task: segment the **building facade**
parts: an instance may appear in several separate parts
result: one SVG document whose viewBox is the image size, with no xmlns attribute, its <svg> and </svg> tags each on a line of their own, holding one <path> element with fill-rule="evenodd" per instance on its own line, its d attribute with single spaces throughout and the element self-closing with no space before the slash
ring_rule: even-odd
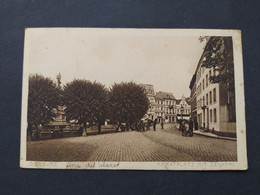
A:
<svg viewBox="0 0 260 195">
<path fill-rule="evenodd" d="M 155 98 L 155 115 L 158 119 L 158 120 L 160 123 L 163 119 L 163 122 L 168 123 L 175 122 L 176 115 L 174 111 L 174 110 L 176 106 L 176 100 L 172 93 L 164 92 L 160 91 L 156 93 Z"/>
<path fill-rule="evenodd" d="M 195 73 L 196 77 L 196 82 L 192 86 L 191 90 L 191 94 L 196 95 L 196 104 L 197 120 L 199 128 L 203 129 L 208 130 L 218 135 L 228 136 L 235 137 L 236 135 L 235 109 L 230 109 L 231 102 L 234 102 L 234 96 L 235 95 L 231 96 L 227 89 L 226 85 L 222 83 L 211 83 L 209 77 L 220 74 L 212 68 L 201 67 L 201 65 L 204 58 L 204 51 L 199 62 Z M 196 92 L 193 91 L 195 85 L 196 87 Z"/>
<path fill-rule="evenodd" d="M 190 118 L 191 111 L 190 98 L 185 98 L 183 95 L 182 98 L 178 100 L 176 100 L 176 104 L 175 111 L 177 119 L 178 120 L 182 119 L 189 120 Z"/>
<path fill-rule="evenodd" d="M 191 92 L 190 96 L 191 112 L 191 116 L 194 122 L 196 123 L 197 121 L 197 96 L 196 91 L 197 93 L 196 86 L 196 72 L 193 76 L 191 81 L 190 82 L 189 89 L 190 87 Z"/>
</svg>

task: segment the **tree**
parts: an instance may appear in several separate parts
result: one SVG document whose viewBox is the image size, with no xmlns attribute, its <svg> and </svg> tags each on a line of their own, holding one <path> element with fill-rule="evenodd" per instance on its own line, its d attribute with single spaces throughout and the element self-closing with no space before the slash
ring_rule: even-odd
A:
<svg viewBox="0 0 260 195">
<path fill-rule="evenodd" d="M 85 80 L 80 80 L 76 79 L 64 86 L 63 99 L 65 107 L 66 105 L 65 113 L 67 120 L 73 120 L 83 125 L 85 129 L 87 123 L 93 124 L 94 123 L 98 124 L 98 129 L 101 133 L 101 126 L 104 122 L 107 116 L 107 114 L 109 99 L 108 91 L 105 86 L 101 84 L 96 82 L 92 82 Z"/>
<path fill-rule="evenodd" d="M 204 58 L 202 61 L 202 67 L 213 68 L 213 75 L 209 78 L 211 83 L 218 83 L 225 86 L 226 91 L 227 101 L 229 116 L 230 121 L 236 121 L 235 108 L 235 92 L 234 73 L 234 69 L 233 48 L 232 37 L 216 36 L 218 37 L 200 37 L 200 41 L 206 40 L 207 42 L 204 52 Z"/>
<path fill-rule="evenodd" d="M 121 82 L 123 83 L 115 84 L 113 85 L 110 91 L 110 106 L 111 116 L 112 120 L 113 120 L 120 123 L 125 122 L 127 123 L 128 130 L 130 126 L 134 123 L 139 121 L 146 113 L 148 109 L 149 105 L 149 101 L 146 95 L 144 88 L 132 82 Z"/>
<path fill-rule="evenodd" d="M 57 108 L 60 102 L 60 91 L 57 86 L 51 79 L 43 77 L 43 76 L 38 74 L 34 74 L 29 76 L 29 84 L 28 105 L 28 130 L 27 128 L 29 140 L 32 136 L 32 131 L 33 127 L 37 129 L 39 125 L 44 125 L 52 121 L 55 116 L 54 109 Z"/>
<path fill-rule="evenodd" d="M 213 67 L 214 73 L 216 72 L 219 74 L 214 74 L 210 77 L 210 81 L 213 83 L 222 83 L 226 84 L 227 88 L 227 90 L 232 91 L 234 91 L 234 65 L 233 54 L 232 37 L 200 37 L 200 41 L 207 40 L 207 45 L 206 43 L 204 54 L 204 58 L 202 62 L 202 67 L 211 68 Z"/>
</svg>

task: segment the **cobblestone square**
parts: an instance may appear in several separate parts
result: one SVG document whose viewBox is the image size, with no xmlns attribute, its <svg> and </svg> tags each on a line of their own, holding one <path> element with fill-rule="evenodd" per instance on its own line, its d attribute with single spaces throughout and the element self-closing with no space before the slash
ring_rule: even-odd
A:
<svg viewBox="0 0 260 195">
<path fill-rule="evenodd" d="M 122 161 L 143 162 L 147 161 L 172 162 L 190 161 L 194 162 L 199 161 L 217 162 L 228 161 L 237 161 L 237 142 L 230 140 L 224 140 L 195 135 L 192 137 L 183 137 L 180 131 L 177 130 L 174 124 L 167 124 L 163 130 L 158 125 L 156 131 L 151 130 L 143 132 L 134 131 L 113 133 L 80 137 L 65 138 L 48 140 L 34 141 L 27 143 L 27 160 L 32 161 L 105 161 Z"/>
</svg>

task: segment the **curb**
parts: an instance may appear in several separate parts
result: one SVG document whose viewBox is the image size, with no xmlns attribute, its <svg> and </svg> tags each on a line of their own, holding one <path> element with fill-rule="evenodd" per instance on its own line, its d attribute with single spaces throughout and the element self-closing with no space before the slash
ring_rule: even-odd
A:
<svg viewBox="0 0 260 195">
<path fill-rule="evenodd" d="M 193 131 L 193 134 L 197 134 L 196 135 L 208 137 L 218 139 L 228 140 L 233 141 L 237 141 L 237 139 L 236 138 L 232 138 L 219 136 L 214 136 L 208 135 L 201 133 L 199 133 L 195 131 Z"/>
</svg>

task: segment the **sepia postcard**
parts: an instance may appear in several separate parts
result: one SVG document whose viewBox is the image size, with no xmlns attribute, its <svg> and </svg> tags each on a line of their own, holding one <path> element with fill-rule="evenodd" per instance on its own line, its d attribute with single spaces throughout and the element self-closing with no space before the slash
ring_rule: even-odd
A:
<svg viewBox="0 0 260 195">
<path fill-rule="evenodd" d="M 247 160 L 245 112 L 241 33 L 239 30 L 172 29 L 133 29 L 99 28 L 26 28 L 25 32 L 23 74 L 20 163 L 20 168 L 59 169 L 160 170 L 244 170 L 248 169 Z"/>
</svg>

